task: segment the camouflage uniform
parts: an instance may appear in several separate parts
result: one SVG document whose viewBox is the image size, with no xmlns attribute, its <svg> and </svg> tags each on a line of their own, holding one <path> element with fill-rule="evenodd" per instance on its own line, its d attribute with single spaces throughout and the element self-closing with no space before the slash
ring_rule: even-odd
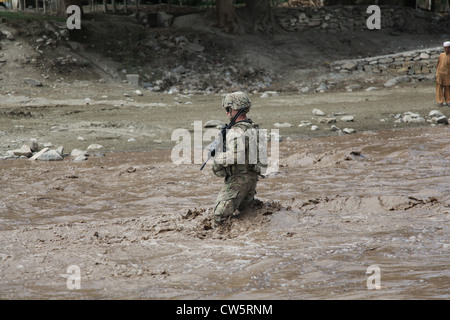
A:
<svg viewBox="0 0 450 320">
<path fill-rule="evenodd" d="M 237 122 L 227 133 L 226 152 L 219 152 L 214 159 L 214 163 L 212 168 L 213 172 L 216 176 L 224 178 L 224 184 L 217 198 L 217 203 L 214 210 L 215 221 L 220 222 L 224 219 L 232 215 L 236 215 L 247 207 L 253 200 L 256 193 L 256 187 L 258 179 L 258 175 L 262 174 L 261 170 L 264 166 L 261 161 L 257 143 L 259 126 L 248 119 Z M 224 108 L 230 107 L 234 110 L 238 110 L 241 108 L 247 108 L 247 113 L 251 105 L 250 99 L 243 93 L 239 92 L 227 95 L 224 99 L 223 104 Z"/>
</svg>

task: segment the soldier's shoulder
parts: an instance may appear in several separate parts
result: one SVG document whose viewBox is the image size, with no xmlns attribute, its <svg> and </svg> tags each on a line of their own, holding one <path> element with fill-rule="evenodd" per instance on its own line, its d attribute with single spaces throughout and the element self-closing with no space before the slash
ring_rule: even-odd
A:
<svg viewBox="0 0 450 320">
<path fill-rule="evenodd" d="M 244 130 L 252 129 L 256 129 L 259 128 L 259 125 L 251 120 L 252 119 L 247 119 L 249 120 L 244 120 L 237 123 L 236 124 L 235 126 L 240 128 Z"/>
</svg>

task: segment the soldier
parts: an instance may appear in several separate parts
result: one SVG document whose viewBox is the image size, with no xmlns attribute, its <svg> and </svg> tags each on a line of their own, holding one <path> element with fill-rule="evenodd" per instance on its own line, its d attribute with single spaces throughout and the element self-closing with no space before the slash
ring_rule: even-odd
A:
<svg viewBox="0 0 450 320">
<path fill-rule="evenodd" d="M 258 174 L 262 176 L 267 165 L 267 155 L 266 150 L 259 149 L 265 146 L 265 141 L 261 141 L 264 136 L 259 134 L 259 126 L 246 116 L 251 106 L 251 101 L 245 93 L 241 92 L 235 92 L 226 95 L 222 102 L 222 106 L 231 120 L 241 108 L 243 110 L 236 120 L 234 125 L 228 131 L 226 135 L 226 151 L 218 150 L 218 154 L 215 156 L 212 168 L 213 172 L 216 176 L 225 178 L 224 184 L 217 198 L 217 203 L 214 210 L 215 223 L 219 224 L 231 216 L 236 216 L 243 210 L 248 207 L 253 200 L 256 193 L 256 187 L 258 179 Z M 260 141 L 258 146 L 258 136 Z"/>
</svg>

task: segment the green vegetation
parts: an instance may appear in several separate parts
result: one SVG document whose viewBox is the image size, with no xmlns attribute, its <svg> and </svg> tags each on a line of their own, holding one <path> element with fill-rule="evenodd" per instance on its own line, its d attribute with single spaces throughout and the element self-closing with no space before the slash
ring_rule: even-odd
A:
<svg viewBox="0 0 450 320">
<path fill-rule="evenodd" d="M 12 12 L 7 11 L 3 12 L 0 12 L 0 18 L 4 18 L 6 20 L 17 22 L 25 22 L 29 23 L 35 21 L 49 21 L 47 20 L 53 21 L 64 22 L 68 19 L 67 18 L 60 16 L 46 15 L 29 13 L 17 12 Z"/>
</svg>

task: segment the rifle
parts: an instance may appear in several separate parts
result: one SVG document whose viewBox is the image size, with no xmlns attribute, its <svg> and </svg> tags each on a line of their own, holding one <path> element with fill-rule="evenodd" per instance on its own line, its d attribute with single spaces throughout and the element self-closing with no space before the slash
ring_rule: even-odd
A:
<svg viewBox="0 0 450 320">
<path fill-rule="evenodd" d="M 233 117 L 229 124 L 226 124 L 222 126 L 221 131 L 217 139 L 216 139 L 209 145 L 206 148 L 209 152 L 207 160 L 204 162 L 200 169 L 202 171 L 208 161 L 215 156 L 216 152 L 216 150 L 222 143 L 224 153 L 226 150 L 226 134 L 227 130 L 231 128 L 235 123 L 236 120 L 241 114 L 244 110 L 244 108 L 238 110 L 237 114 Z"/>
</svg>

